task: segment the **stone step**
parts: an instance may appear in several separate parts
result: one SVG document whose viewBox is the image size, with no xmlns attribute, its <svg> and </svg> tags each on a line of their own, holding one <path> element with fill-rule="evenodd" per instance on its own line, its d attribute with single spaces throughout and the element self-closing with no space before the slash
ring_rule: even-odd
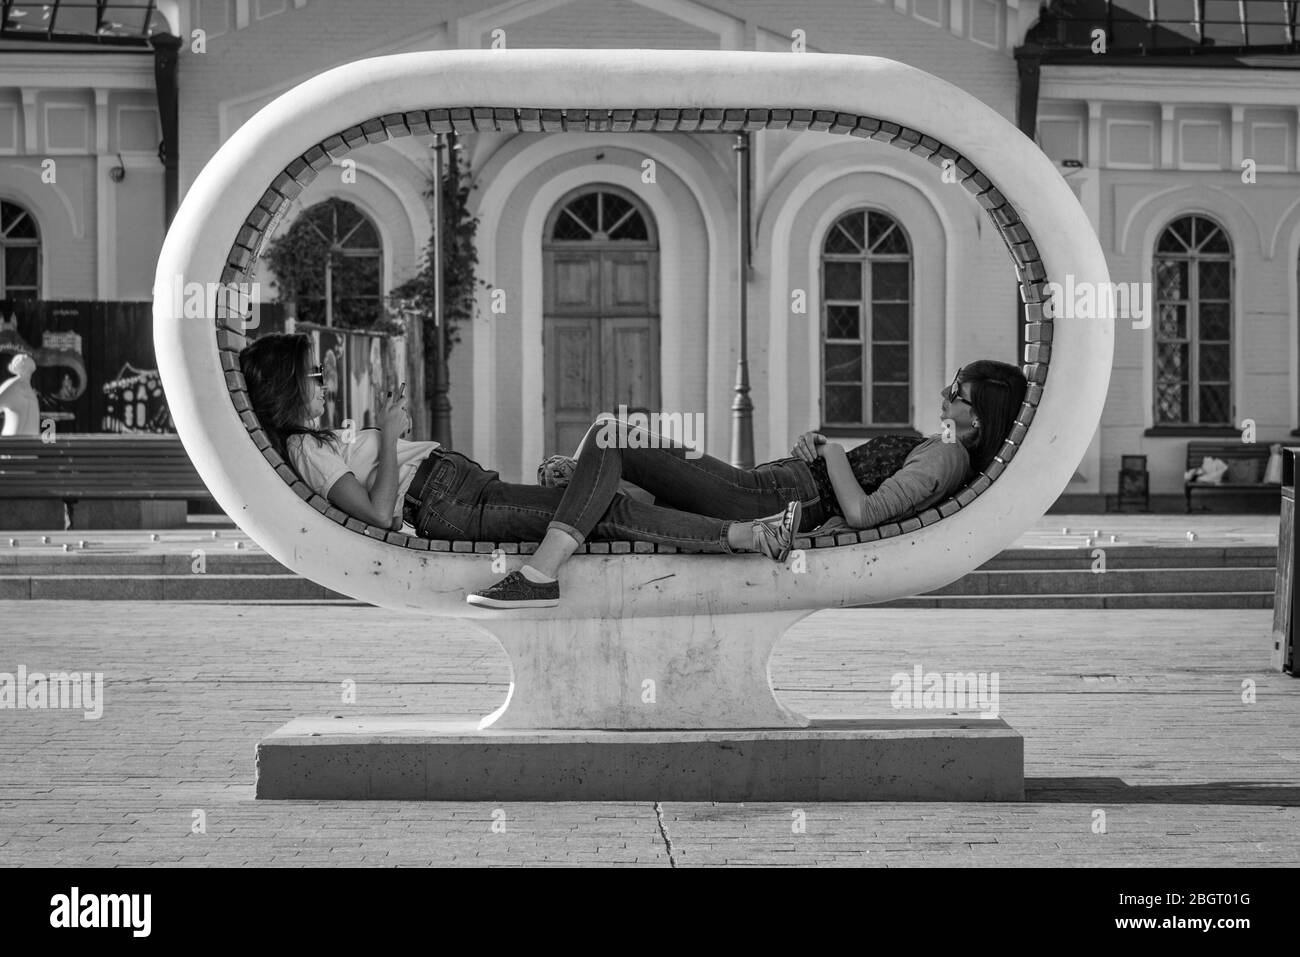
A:
<svg viewBox="0 0 1300 957">
<path fill-rule="evenodd" d="M 0 576 L 0 600 L 127 600 L 237 603 L 272 602 L 323 602 L 357 604 L 354 600 L 294 575 L 268 575 L 120 576 Z M 1274 593 L 1270 587 L 1235 590 L 1074 591 L 1048 592 L 1011 591 L 1002 592 L 934 593 L 884 603 L 874 607 L 923 608 L 1272 608 Z"/>
<path fill-rule="evenodd" d="M 268 575 L 292 574 L 289 570 L 261 550 L 234 550 L 229 542 L 200 542 L 186 544 L 174 552 L 162 551 L 147 553 L 107 549 L 92 542 L 91 547 L 63 552 L 58 545 L 0 549 L 0 575 L 188 575 L 201 566 L 207 574 Z M 1273 568 L 1276 563 L 1276 547 L 1249 546 L 1103 546 L 1107 570 L 1219 568 Z M 1005 550 L 975 571 L 1089 571 L 1095 560 L 1091 548 L 1019 548 Z"/>
<path fill-rule="evenodd" d="M 890 608 L 999 609 L 1034 608 L 1061 609 L 1271 609 L 1274 603 L 1274 594 L 1272 590 L 1265 592 L 1168 592 L 1113 594 L 1030 594 L 919 596 L 882 603 L 870 607 Z"/>
<path fill-rule="evenodd" d="M 929 594 L 937 596 L 978 595 L 1012 595 L 1105 594 L 1167 592 L 1244 592 L 1273 591 L 1275 569 L 1267 567 L 1221 568 L 1115 569 L 1108 564 L 1105 571 L 1093 572 L 1090 565 L 1080 569 L 1005 571 L 977 570 L 950 584 Z"/>
<path fill-rule="evenodd" d="M 0 552 L 0 575 L 167 575 L 180 576 L 201 573 L 235 575 L 283 575 L 292 573 L 273 558 L 263 553 L 234 552 L 166 555 L 119 554 L 115 555 L 80 553 L 67 553 L 14 555 Z M 1106 571 L 1162 571 L 1188 569 L 1264 569 L 1271 572 L 1275 566 L 1274 553 L 1259 555 L 1224 554 L 1220 549 L 1217 555 L 1193 554 L 1179 550 L 1155 557 L 1135 556 L 1111 549 L 1105 556 Z M 1055 551 L 1042 556 L 1002 555 L 981 566 L 972 573 L 997 572 L 1090 572 L 1096 559 L 1086 551 L 1072 550 L 1067 552 Z"/>
<path fill-rule="evenodd" d="M 255 575 L 194 574 L 190 575 L 0 575 L 0 600 L 142 600 L 146 601 L 243 600 L 337 600 L 349 598 L 293 574 Z"/>
<path fill-rule="evenodd" d="M 56 550 L 9 552 L 0 551 L 0 575 L 71 576 L 135 575 L 142 576 L 183 576 L 197 573 L 231 575 L 292 575 L 290 571 L 269 555 L 259 552 L 205 550 L 199 555 L 194 555 L 189 551 L 172 554 L 109 553 L 75 550 L 65 553 Z"/>
<path fill-rule="evenodd" d="M 1245 608 L 1271 607 L 1275 570 L 1268 567 L 1222 568 L 1115 569 L 1108 565 L 1106 572 L 1093 573 L 1090 569 L 978 570 L 932 593 L 901 600 L 894 607 L 964 607 L 979 598 L 981 607 L 1200 607 Z M 243 600 L 349 600 L 342 595 L 288 572 L 267 556 L 255 556 L 246 565 L 227 556 L 197 574 L 186 564 L 183 571 L 165 562 L 157 572 L 139 572 L 137 562 L 108 574 L 98 563 L 75 569 L 64 566 L 59 573 L 46 573 L 45 565 L 24 574 L 0 574 L 0 599 L 236 601 Z M 239 574 L 221 570 L 237 568 Z"/>
<path fill-rule="evenodd" d="M 1127 546 L 1100 544 L 1090 548 L 1018 548 L 1005 550 L 981 566 L 979 570 L 1044 570 L 1089 568 L 1093 562 L 1095 548 L 1103 549 L 1108 569 L 1125 568 L 1263 567 L 1275 567 L 1277 547 L 1245 546 Z"/>
</svg>

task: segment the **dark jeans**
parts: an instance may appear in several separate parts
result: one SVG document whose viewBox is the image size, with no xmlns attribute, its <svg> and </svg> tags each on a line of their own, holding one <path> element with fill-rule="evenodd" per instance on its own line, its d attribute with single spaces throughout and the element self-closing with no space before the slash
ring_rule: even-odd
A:
<svg viewBox="0 0 1300 957">
<path fill-rule="evenodd" d="M 577 461 L 577 466 L 550 527 L 563 531 L 581 543 L 598 525 L 604 509 L 618 496 L 618 484 L 623 478 L 651 493 L 659 503 L 689 514 L 739 521 L 758 519 L 781 512 L 790 500 L 798 499 L 803 507 L 800 532 L 816 528 L 827 520 L 817 487 L 807 463 L 794 456 L 743 470 L 711 456 L 687 457 L 687 447 L 614 420 L 612 426 L 599 421 L 590 428 Z M 641 433 L 636 445 L 655 445 L 659 447 L 620 447 L 632 444 L 625 440 L 634 432 Z"/>
<path fill-rule="evenodd" d="M 435 450 L 437 461 L 419 488 L 409 488 L 407 494 L 420 502 L 417 506 L 408 501 L 404 516 L 421 537 L 442 540 L 499 541 L 541 541 L 566 494 L 564 489 L 501 482 L 497 473 L 456 452 Z M 589 530 L 591 539 L 603 541 L 646 541 L 706 552 L 731 552 L 725 540 L 731 522 L 640 502 L 616 491 L 607 501 Z"/>
</svg>

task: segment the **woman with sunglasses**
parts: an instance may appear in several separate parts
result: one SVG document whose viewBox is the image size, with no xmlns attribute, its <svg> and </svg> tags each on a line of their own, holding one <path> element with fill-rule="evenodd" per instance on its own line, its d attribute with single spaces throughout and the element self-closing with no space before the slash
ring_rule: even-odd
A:
<svg viewBox="0 0 1300 957">
<path fill-rule="evenodd" d="M 566 494 L 563 489 L 501 482 L 498 475 L 460 454 L 440 449 L 438 442 L 407 441 L 403 437 L 410 429 L 403 388 L 377 397 L 377 427 L 350 433 L 317 427 L 325 406 L 323 377 L 315 361 L 311 341 L 306 335 L 273 333 L 256 339 L 241 352 L 240 361 L 253 409 L 272 446 L 306 484 L 340 510 L 371 525 L 395 530 L 408 523 L 413 534 L 432 539 L 484 541 L 540 541 Z M 706 552 L 760 551 L 784 559 L 795 534 L 791 513 L 742 521 L 700 515 L 649 505 L 613 489 L 597 512 L 585 511 L 586 533 L 595 540 L 650 541 Z M 534 606 L 554 606 L 558 599 L 543 599 Z"/>
<path fill-rule="evenodd" d="M 558 603 L 558 569 L 584 540 L 623 479 L 655 495 L 655 503 L 691 513 L 738 521 L 759 519 L 786 504 L 779 528 L 807 532 L 829 523 L 857 529 L 870 528 L 914 514 L 943 501 L 990 464 L 1012 426 L 1028 389 L 1025 377 L 1017 367 L 990 359 L 964 365 L 941 395 L 944 432 L 924 437 L 890 435 L 871 438 L 849 451 L 813 431 L 799 436 L 789 457 L 744 470 L 709 456 L 688 457 L 689 449 L 654 436 L 654 440 L 609 443 L 610 426 L 603 420 L 594 424 L 584 440 L 565 493 L 538 550 L 521 569 L 488 588 L 466 596 L 469 603 L 493 608 L 528 607 Z M 790 548 L 780 548 L 769 556 L 784 562 Z M 613 430 L 621 437 L 634 429 L 621 423 Z"/>
</svg>

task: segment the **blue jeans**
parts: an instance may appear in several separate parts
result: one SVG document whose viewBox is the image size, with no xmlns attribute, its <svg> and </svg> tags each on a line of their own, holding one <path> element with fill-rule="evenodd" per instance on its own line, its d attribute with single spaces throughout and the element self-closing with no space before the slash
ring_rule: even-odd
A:
<svg viewBox="0 0 1300 957">
<path fill-rule="evenodd" d="M 800 532 L 816 528 L 827 520 L 815 480 L 806 462 L 794 456 L 743 470 L 711 456 L 687 457 L 688 447 L 614 420 L 612 426 L 599 421 L 590 428 L 577 459 L 577 466 L 550 527 L 565 532 L 580 543 L 597 528 L 604 509 L 621 494 L 616 491 L 624 478 L 655 496 L 656 501 L 685 514 L 744 522 L 780 513 L 790 500 L 799 500 L 803 507 Z M 618 441 L 602 447 L 597 437 L 610 428 Z M 637 445 L 655 445 L 659 447 L 632 447 L 623 439 L 639 431 Z"/>
<path fill-rule="evenodd" d="M 499 474 L 458 453 L 436 449 L 436 461 L 419 488 L 409 488 L 405 517 L 421 537 L 440 540 L 499 541 L 542 541 L 567 490 L 511 483 L 499 480 Z M 589 530 L 591 539 L 601 541 L 646 541 L 706 552 L 728 552 L 727 529 L 733 522 L 646 504 L 616 491 L 605 503 Z"/>
</svg>

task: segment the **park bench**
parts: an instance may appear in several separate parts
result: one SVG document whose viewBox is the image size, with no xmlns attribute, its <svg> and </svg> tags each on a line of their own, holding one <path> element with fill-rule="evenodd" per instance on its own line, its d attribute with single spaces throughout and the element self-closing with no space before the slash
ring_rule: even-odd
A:
<svg viewBox="0 0 1300 957">
<path fill-rule="evenodd" d="M 82 500 L 109 501 L 120 506 L 106 511 L 113 524 L 139 527 L 183 524 L 187 500 L 213 497 L 193 466 L 178 436 L 171 434 L 120 435 L 114 434 L 55 435 L 53 442 L 40 438 L 0 438 L 0 501 L 5 501 L 5 517 L 0 523 L 7 528 L 28 527 L 75 527 L 74 510 Z M 63 514 L 39 507 L 55 503 L 61 504 Z M 84 517 L 79 527 L 102 527 L 104 519 L 89 526 Z"/>
<path fill-rule="evenodd" d="M 494 728 L 800 727 L 809 721 L 774 699 L 765 665 L 772 646 L 789 627 L 819 608 L 867 603 L 923 592 L 956 579 L 991 556 L 1022 526 L 1043 513 L 1073 470 L 1061 438 L 1093 424 L 1048 424 L 1036 454 L 1047 459 L 1023 471 L 1016 487 L 995 482 L 1028 441 L 1054 351 L 1062 337 L 1042 306 L 1049 293 L 1041 253 L 1017 209 L 972 162 L 937 139 L 925 138 L 922 158 L 957 165 L 963 187 L 987 213 L 1011 252 L 1025 305 L 1024 371 L 1030 383 L 1024 403 L 997 457 L 954 496 L 917 514 L 871 529 L 845 529 L 798 537 L 789 567 L 717 555 L 678 556 L 679 548 L 645 542 L 589 542 L 565 570 L 563 607 L 503 615 L 466 606 L 463 595 L 536 549 L 537 543 L 421 539 L 352 518 L 307 485 L 277 452 L 254 411 L 238 356 L 249 340 L 238 305 L 219 295 L 211 305 L 215 329 L 175 316 L 167 290 L 178 275 L 218 275 L 225 290 L 250 281 L 261 249 L 282 211 L 328 164 L 359 144 L 490 122 L 498 129 L 606 130 L 620 111 L 460 107 L 388 113 L 366 120 L 364 98 L 348 108 L 362 119 L 336 133 L 324 123 L 288 150 L 282 120 L 273 128 L 270 113 L 232 144 L 222 162 L 211 164 L 170 231 L 156 277 L 155 344 L 170 409 L 197 465 L 226 511 L 278 561 L 357 600 L 467 619 L 496 638 L 511 658 L 514 681 L 507 707 L 483 720 Z M 924 141 L 920 131 L 869 116 L 826 110 L 751 109 L 714 111 L 691 119 L 691 129 L 727 122 L 734 128 L 825 129 L 910 150 Z M 1071 406 L 1080 423 L 1100 407 L 1110 352 L 1105 328 L 1079 325 L 1065 331 L 1078 339 L 1073 367 L 1054 373 L 1065 389 L 1088 389 L 1088 403 Z M 1097 276 L 1106 269 L 1088 232 L 1082 241 L 1059 243 L 1060 260 L 1083 263 Z M 681 120 L 682 110 L 645 109 L 636 114 L 646 130 Z M 655 675 L 673 685 L 646 709 L 640 681 Z M 1047 202 L 1059 206 L 1045 221 L 1080 215 L 1068 189 Z M 388 69 L 417 71 L 417 60 L 385 60 Z M 340 88 L 325 83 L 336 103 Z M 1065 234 L 1053 227 L 1044 242 Z"/>
<path fill-rule="evenodd" d="M 258 748 L 258 797 L 336 795 L 535 800 L 644 800 L 669 794 L 684 800 L 862 799 L 865 795 L 938 795 L 1013 801 L 1023 796 L 1023 741 L 1004 723 L 943 719 L 842 720 L 801 714 L 776 698 L 768 665 L 774 645 L 789 628 L 818 610 L 878 603 L 939 588 L 990 559 L 1043 514 L 1069 482 L 1100 420 L 1114 349 L 1114 321 L 1052 321 L 1050 275 L 1110 283 L 1105 256 L 1081 205 L 1049 160 L 1005 118 L 963 90 L 904 64 L 869 57 L 724 51 L 451 50 L 382 57 L 334 68 L 285 93 L 234 132 L 191 185 L 168 231 L 155 273 L 154 332 L 158 367 L 177 429 L 220 505 L 250 536 L 286 567 L 359 600 L 411 614 L 411 636 L 423 634 L 429 617 L 454 618 L 494 638 L 510 660 L 511 682 L 504 704 L 483 719 L 440 724 L 404 716 L 381 727 L 345 717 Z M 293 202 L 314 179 L 360 145 L 448 132 L 595 133 L 647 132 L 736 133 L 762 129 L 838 134 L 845 153 L 884 147 L 911 154 L 900 161 L 960 187 L 935 187 L 954 208 L 981 209 L 1009 251 L 1023 301 L 1023 367 L 1030 389 L 998 454 L 964 489 L 920 514 L 877 528 L 803 536 L 784 566 L 755 555 L 684 554 L 652 543 L 591 542 L 563 568 L 561 606 L 504 613 L 465 605 L 465 593 L 495 580 L 536 546 L 532 543 L 421 540 L 347 516 L 302 481 L 277 453 L 252 406 L 238 355 L 253 324 L 231 294 L 254 281 L 262 251 Z M 215 283 L 201 322 L 175 308 L 181 281 Z M 537 342 L 541 315 L 524 308 L 509 343 Z M 529 417 L 539 397 L 502 388 L 499 414 L 512 414 L 516 397 Z M 768 335 L 772 348 L 784 348 L 790 326 L 777 308 Z M 866 619 L 862 642 L 878 640 Z"/>
<path fill-rule="evenodd" d="M 1280 493 L 1280 485 L 1276 483 L 1263 484 L 1262 479 L 1270 453 L 1270 442 L 1245 443 L 1239 440 L 1226 442 L 1192 441 L 1188 443 L 1186 470 L 1198 468 L 1206 456 L 1220 459 L 1228 464 L 1229 470 L 1223 481 L 1215 484 L 1190 479 L 1184 483 L 1187 514 L 1192 512 L 1192 492 L 1222 492 L 1252 494 L 1267 493 L 1277 497 Z"/>
</svg>

